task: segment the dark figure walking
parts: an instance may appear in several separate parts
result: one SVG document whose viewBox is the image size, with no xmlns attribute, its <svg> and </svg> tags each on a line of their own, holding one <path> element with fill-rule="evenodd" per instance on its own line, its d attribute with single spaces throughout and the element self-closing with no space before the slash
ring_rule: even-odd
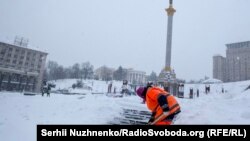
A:
<svg viewBox="0 0 250 141">
<path fill-rule="evenodd" d="M 47 90 L 47 97 L 51 97 L 50 96 L 51 85 L 49 83 Z"/>
<path fill-rule="evenodd" d="M 43 80 L 43 85 L 41 89 L 42 94 L 42 98 L 46 92 L 47 86 L 46 88 L 47 82 L 46 80 Z"/>
<path fill-rule="evenodd" d="M 116 94 L 116 85 L 114 88 L 114 94 Z"/>
<path fill-rule="evenodd" d="M 208 94 L 209 88 L 208 90 L 208 85 L 205 85 L 205 93 Z"/>
<path fill-rule="evenodd" d="M 42 95 L 43 97 L 45 93 L 47 93 L 47 97 L 50 97 L 50 92 L 51 88 L 55 88 L 55 85 L 50 83 L 46 83 L 45 81 L 43 88 L 42 86 Z"/>
<path fill-rule="evenodd" d="M 199 89 L 197 89 L 197 97 L 199 97 Z"/>
<path fill-rule="evenodd" d="M 112 88 L 112 84 L 111 82 L 108 86 L 108 93 L 111 93 Z"/>
<path fill-rule="evenodd" d="M 190 99 L 193 99 L 193 88 L 190 88 Z"/>
</svg>

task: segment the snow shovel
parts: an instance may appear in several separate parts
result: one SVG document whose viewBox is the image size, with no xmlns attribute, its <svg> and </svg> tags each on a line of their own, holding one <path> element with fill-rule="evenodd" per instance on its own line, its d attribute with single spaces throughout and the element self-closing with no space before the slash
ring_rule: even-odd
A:
<svg viewBox="0 0 250 141">
<path fill-rule="evenodd" d="M 156 118 L 153 122 L 149 122 L 148 125 L 154 125 L 159 121 L 163 120 L 164 119 L 171 114 L 169 113 L 171 112 L 165 112 L 164 114 L 164 112 Z"/>
</svg>

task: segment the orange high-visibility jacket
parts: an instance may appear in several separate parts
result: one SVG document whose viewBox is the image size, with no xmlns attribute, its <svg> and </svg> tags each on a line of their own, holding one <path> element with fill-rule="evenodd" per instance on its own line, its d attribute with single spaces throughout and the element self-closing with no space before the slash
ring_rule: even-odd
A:
<svg viewBox="0 0 250 141">
<path fill-rule="evenodd" d="M 180 107 L 174 96 L 170 95 L 169 93 L 158 87 L 151 87 L 153 88 L 149 88 L 146 95 L 146 102 L 147 106 L 152 112 L 156 112 L 155 118 L 162 114 L 163 112 L 163 111 L 158 102 L 158 99 L 160 95 L 165 95 L 167 100 L 168 105 L 170 114 L 169 115 L 176 113 L 179 111 L 180 111 Z"/>
</svg>

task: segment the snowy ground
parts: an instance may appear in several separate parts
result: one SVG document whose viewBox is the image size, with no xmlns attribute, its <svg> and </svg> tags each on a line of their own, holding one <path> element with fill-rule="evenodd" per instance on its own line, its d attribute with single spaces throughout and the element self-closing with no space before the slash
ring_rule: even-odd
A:
<svg viewBox="0 0 250 141">
<path fill-rule="evenodd" d="M 176 122 L 176 124 L 250 124 L 250 91 L 243 93 L 240 95 L 229 93 L 223 94 L 213 93 L 206 95 L 207 94 L 202 94 L 200 98 L 197 98 L 193 100 L 187 99 L 179 99 L 180 104 L 181 102 L 182 109 L 182 113 L 181 113 L 179 118 Z"/>
<path fill-rule="evenodd" d="M 103 95 L 88 95 L 84 96 L 80 95 L 65 95 L 55 94 L 50 97 L 41 97 L 41 95 L 31 96 L 25 96 L 19 93 L 0 93 L 0 114 L 1 112 L 0 121 L 0 138 L 6 140 L 4 141 L 11 140 L 16 141 L 22 139 L 26 141 L 34 141 L 36 136 L 36 125 L 39 124 L 106 124 L 114 118 L 119 113 L 120 109 L 115 99 L 107 97 Z M 9 135 L 13 132 L 13 136 Z"/>
<path fill-rule="evenodd" d="M 123 108 L 130 108 L 147 111 L 146 105 L 140 103 L 142 100 L 135 96 L 131 96 L 120 98 L 106 97 L 108 96 L 100 94 L 98 95 L 92 95 L 90 92 L 85 95 L 72 95 L 52 94 L 51 97 L 42 97 L 41 95 L 31 96 L 26 96 L 20 93 L 0 92 L 0 136 L 1 140 L 11 140 L 16 141 L 21 139 L 27 141 L 32 141 L 36 140 L 36 125 L 39 124 L 109 124 L 115 117 L 119 116 Z M 242 92 L 250 83 L 250 81 L 243 82 L 211 85 L 211 93 L 207 95 L 203 93 L 205 85 L 202 84 L 198 85 L 190 84 L 185 86 L 185 99 L 178 99 L 182 109 L 182 111 L 175 124 L 250 124 L 250 90 Z M 188 91 L 191 87 L 195 89 L 200 88 L 200 98 L 188 99 Z M 96 87 L 99 86 L 98 91 L 106 92 L 107 85 L 103 82 L 95 82 Z M 221 93 L 222 84 L 227 91 L 227 93 Z M 65 81 L 62 85 L 67 83 Z"/>
<path fill-rule="evenodd" d="M 182 107 L 182 112 L 179 119 L 177 120 L 176 124 L 250 124 L 250 90 L 244 91 L 250 84 L 250 81 L 244 81 L 240 82 L 226 83 L 214 84 L 210 84 L 211 89 L 211 93 L 205 94 L 205 84 L 185 84 L 185 98 L 188 98 L 189 90 L 191 88 L 193 88 L 196 95 L 196 91 L 198 88 L 201 94 L 199 98 L 195 97 L 193 100 L 187 99 L 178 99 Z M 227 92 L 222 94 L 222 87 Z"/>
</svg>

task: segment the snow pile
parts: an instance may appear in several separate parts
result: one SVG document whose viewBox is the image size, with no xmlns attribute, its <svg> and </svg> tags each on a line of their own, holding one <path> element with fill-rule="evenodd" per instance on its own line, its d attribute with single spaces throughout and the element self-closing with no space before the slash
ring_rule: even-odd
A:
<svg viewBox="0 0 250 141">
<path fill-rule="evenodd" d="M 112 93 L 114 90 L 114 88 L 116 88 L 116 92 L 120 92 L 121 91 L 122 83 L 121 81 L 108 81 L 90 80 L 82 80 L 84 85 L 89 87 L 93 89 L 92 90 L 80 89 L 72 89 L 72 85 L 76 83 L 78 79 L 61 79 L 63 80 L 51 81 L 51 83 L 53 83 L 57 86 L 51 90 L 61 90 L 63 89 L 68 90 L 73 93 L 73 92 L 80 93 L 107 93 L 108 89 L 108 86 L 111 82 L 112 84 Z"/>
<path fill-rule="evenodd" d="M 208 79 L 206 80 L 205 80 L 201 83 L 205 84 L 209 84 L 220 83 L 224 83 L 220 80 L 216 79 Z"/>
</svg>

